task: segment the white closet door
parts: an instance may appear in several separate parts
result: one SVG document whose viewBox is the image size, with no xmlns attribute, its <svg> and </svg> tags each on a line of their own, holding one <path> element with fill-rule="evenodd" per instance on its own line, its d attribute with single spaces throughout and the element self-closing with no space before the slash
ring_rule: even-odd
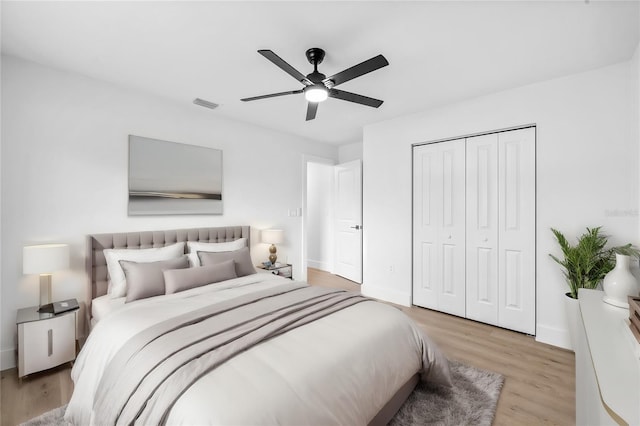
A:
<svg viewBox="0 0 640 426">
<path fill-rule="evenodd" d="M 437 208 L 441 195 L 436 182 L 438 149 L 433 145 L 425 145 L 413 148 L 413 304 L 424 307 L 434 309 L 438 309 L 438 295 L 437 286 L 440 279 L 438 272 L 436 254 L 437 234 Z"/>
<path fill-rule="evenodd" d="M 414 148 L 414 199 L 413 304 L 461 316 L 465 314 L 465 142 L 461 139 L 422 146 Z"/>
<path fill-rule="evenodd" d="M 499 171 L 499 240 L 498 244 L 499 250 L 499 290 L 498 326 L 535 335 L 535 159 L 535 128 L 498 133 Z"/>
<path fill-rule="evenodd" d="M 498 134 L 490 134 L 467 139 L 466 174 L 466 229 L 467 235 L 466 248 L 466 314 L 468 318 L 494 325 L 498 325 Z"/>
</svg>

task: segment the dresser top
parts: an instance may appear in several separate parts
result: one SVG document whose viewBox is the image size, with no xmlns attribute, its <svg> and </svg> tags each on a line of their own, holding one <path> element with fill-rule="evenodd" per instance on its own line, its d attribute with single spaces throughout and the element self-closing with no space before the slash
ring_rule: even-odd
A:
<svg viewBox="0 0 640 426">
<path fill-rule="evenodd" d="M 579 303 L 589 348 L 602 400 L 610 412 L 626 423 L 632 425 L 640 424 L 640 360 L 635 356 L 632 343 L 627 335 L 625 319 L 629 317 L 629 309 L 616 307 L 603 302 L 602 298 L 604 293 L 596 290 L 580 289 L 579 294 Z"/>
</svg>

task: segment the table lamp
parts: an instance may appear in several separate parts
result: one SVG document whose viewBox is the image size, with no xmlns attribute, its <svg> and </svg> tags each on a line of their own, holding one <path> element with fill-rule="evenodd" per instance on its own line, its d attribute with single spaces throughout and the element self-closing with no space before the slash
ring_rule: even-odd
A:
<svg viewBox="0 0 640 426">
<path fill-rule="evenodd" d="M 23 274 L 40 274 L 40 304 L 41 310 L 46 305 L 51 303 L 51 273 L 69 268 L 69 246 L 65 244 L 47 244 L 43 245 L 35 245 L 23 247 Z"/>
<path fill-rule="evenodd" d="M 269 229 L 261 231 L 261 242 L 271 244 L 269 251 L 270 252 L 269 259 L 272 265 L 275 265 L 277 258 L 276 252 L 276 248 L 275 244 L 279 244 L 283 242 L 283 230 L 275 229 Z"/>
</svg>

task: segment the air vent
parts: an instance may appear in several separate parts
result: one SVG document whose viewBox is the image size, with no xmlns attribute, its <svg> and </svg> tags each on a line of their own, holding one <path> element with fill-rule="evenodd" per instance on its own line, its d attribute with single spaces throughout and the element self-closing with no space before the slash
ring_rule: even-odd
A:
<svg viewBox="0 0 640 426">
<path fill-rule="evenodd" d="M 205 100 L 198 98 L 197 98 L 193 100 L 193 102 L 194 104 L 202 106 L 207 108 L 214 109 L 218 107 L 219 105 L 215 103 Z"/>
</svg>

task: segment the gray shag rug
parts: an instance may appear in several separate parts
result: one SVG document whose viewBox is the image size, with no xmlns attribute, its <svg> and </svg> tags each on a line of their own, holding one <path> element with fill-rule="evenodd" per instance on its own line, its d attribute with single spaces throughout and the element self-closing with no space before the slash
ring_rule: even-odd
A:
<svg viewBox="0 0 640 426">
<path fill-rule="evenodd" d="M 420 383 L 412 393 L 389 424 L 393 426 L 426 425 L 458 425 L 491 426 L 495 414 L 497 404 L 504 381 L 504 376 L 450 360 L 449 363 L 452 376 L 453 388 L 448 388 L 443 386 Z"/>
<path fill-rule="evenodd" d="M 502 375 L 462 364 L 456 361 L 449 361 L 453 380 L 453 388 L 420 383 L 389 424 L 393 426 L 428 425 L 471 425 L 478 426 L 485 425 L 490 426 L 493 420 L 504 379 Z M 66 426 L 63 417 L 67 406 L 64 405 L 41 415 L 20 426 Z"/>
</svg>

